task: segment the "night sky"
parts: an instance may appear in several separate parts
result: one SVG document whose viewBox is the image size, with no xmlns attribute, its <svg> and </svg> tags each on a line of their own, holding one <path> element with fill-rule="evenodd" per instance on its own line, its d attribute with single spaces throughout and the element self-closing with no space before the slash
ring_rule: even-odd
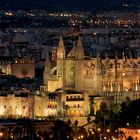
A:
<svg viewBox="0 0 140 140">
<path fill-rule="evenodd" d="M 55 10 L 59 9 L 60 10 L 93 10 L 110 9 L 112 8 L 112 9 L 117 7 L 121 5 L 121 3 L 139 3 L 140 1 L 140 0 L 0 0 L 0 7 L 3 8 L 20 8 L 18 9 L 27 8 L 42 8 Z"/>
</svg>

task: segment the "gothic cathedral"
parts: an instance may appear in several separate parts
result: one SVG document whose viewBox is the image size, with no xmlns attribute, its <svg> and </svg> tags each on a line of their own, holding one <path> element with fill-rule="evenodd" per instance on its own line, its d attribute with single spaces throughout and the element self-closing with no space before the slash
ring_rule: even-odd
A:
<svg viewBox="0 0 140 140">
<path fill-rule="evenodd" d="M 51 63 L 49 59 L 47 57 L 44 73 L 44 85 L 46 86 L 46 90 L 50 92 L 53 92 L 59 89 L 67 90 L 68 89 L 76 91 L 84 92 L 88 92 L 90 94 L 88 95 L 99 96 L 114 96 L 116 100 L 121 101 L 121 97 L 125 95 L 126 96 L 128 96 L 133 99 L 136 99 L 140 97 L 139 93 L 140 87 L 140 59 L 139 57 L 133 58 L 131 57 L 127 58 L 123 53 L 121 57 L 122 58 L 118 58 L 117 53 L 112 59 L 108 56 L 102 58 L 98 52 L 95 58 L 89 57 L 84 55 L 84 48 L 82 42 L 81 37 L 79 37 L 77 44 L 66 54 L 64 43 L 62 36 L 61 35 L 59 42 L 59 44 L 57 50 L 57 59 L 56 66 L 51 67 Z"/>
</svg>

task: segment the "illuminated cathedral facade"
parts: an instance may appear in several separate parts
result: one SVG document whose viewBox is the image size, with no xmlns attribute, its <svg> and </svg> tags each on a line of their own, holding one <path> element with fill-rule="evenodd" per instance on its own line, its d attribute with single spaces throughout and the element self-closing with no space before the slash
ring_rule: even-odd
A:
<svg viewBox="0 0 140 140">
<path fill-rule="evenodd" d="M 81 38 L 80 36 L 79 38 L 76 46 L 72 46 L 74 47 L 66 54 L 64 43 L 62 36 L 61 35 L 59 42 L 59 44 L 57 50 L 57 61 L 56 66 L 51 67 L 51 62 L 47 59 L 46 58 L 46 62 L 44 74 L 44 85 L 46 85 L 46 90 L 50 92 L 54 92 L 58 89 L 79 91 L 80 92 L 86 92 L 90 95 L 97 96 L 114 96 L 114 98 L 115 102 L 120 103 L 125 97 L 129 97 L 133 100 L 138 99 L 140 96 L 140 57 L 132 58 L 132 56 L 131 55 L 128 59 L 123 53 L 120 59 L 120 56 L 118 59 L 117 52 L 113 58 L 111 58 L 106 55 L 103 59 L 98 52 L 95 58 L 85 56 L 84 51 L 84 49 Z"/>
</svg>

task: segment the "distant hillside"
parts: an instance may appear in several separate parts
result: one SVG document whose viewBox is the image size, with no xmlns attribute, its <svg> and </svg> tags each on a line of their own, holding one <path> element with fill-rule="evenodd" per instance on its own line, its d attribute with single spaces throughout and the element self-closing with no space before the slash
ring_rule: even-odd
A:
<svg viewBox="0 0 140 140">
<path fill-rule="evenodd" d="M 140 0 L 0 0 L 0 6 L 1 8 L 12 9 L 43 9 L 56 11 L 60 10 L 64 11 L 65 10 L 82 10 L 87 11 L 92 10 L 90 11 L 103 10 L 108 10 L 119 9 L 123 8 L 121 6 L 122 3 L 140 3 Z"/>
</svg>

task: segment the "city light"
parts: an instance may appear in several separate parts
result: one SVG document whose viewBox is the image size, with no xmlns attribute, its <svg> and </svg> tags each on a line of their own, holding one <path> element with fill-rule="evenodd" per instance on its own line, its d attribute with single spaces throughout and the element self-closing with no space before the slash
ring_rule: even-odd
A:
<svg viewBox="0 0 140 140">
<path fill-rule="evenodd" d="M 107 129 L 108 134 L 110 131 L 110 129 Z"/>
<path fill-rule="evenodd" d="M 1 3 L 0 20 L 0 111 L 0 117 L 1 121 L 0 134 L 0 140 L 7 139 L 46 139 L 50 140 L 54 139 L 85 140 L 120 140 L 127 139 L 130 135 L 135 139 L 139 139 L 140 133 L 140 119 L 139 115 L 140 93 L 140 13 L 138 0 L 130 0 L 133 2 L 119 2 L 116 0 L 109 0 L 110 2 L 103 1 L 80 0 L 71 5 L 68 1 L 63 1 L 61 7 L 61 0 L 57 3 L 49 1 L 41 0 L 36 4 L 37 0 L 33 0 L 34 4 L 29 1 L 24 5 L 24 0 L 13 0 L 13 2 L 10 1 Z"/>
<path fill-rule="evenodd" d="M 0 131 L 0 137 L 4 136 L 3 135 L 2 131 L 1 133 Z"/>
</svg>

